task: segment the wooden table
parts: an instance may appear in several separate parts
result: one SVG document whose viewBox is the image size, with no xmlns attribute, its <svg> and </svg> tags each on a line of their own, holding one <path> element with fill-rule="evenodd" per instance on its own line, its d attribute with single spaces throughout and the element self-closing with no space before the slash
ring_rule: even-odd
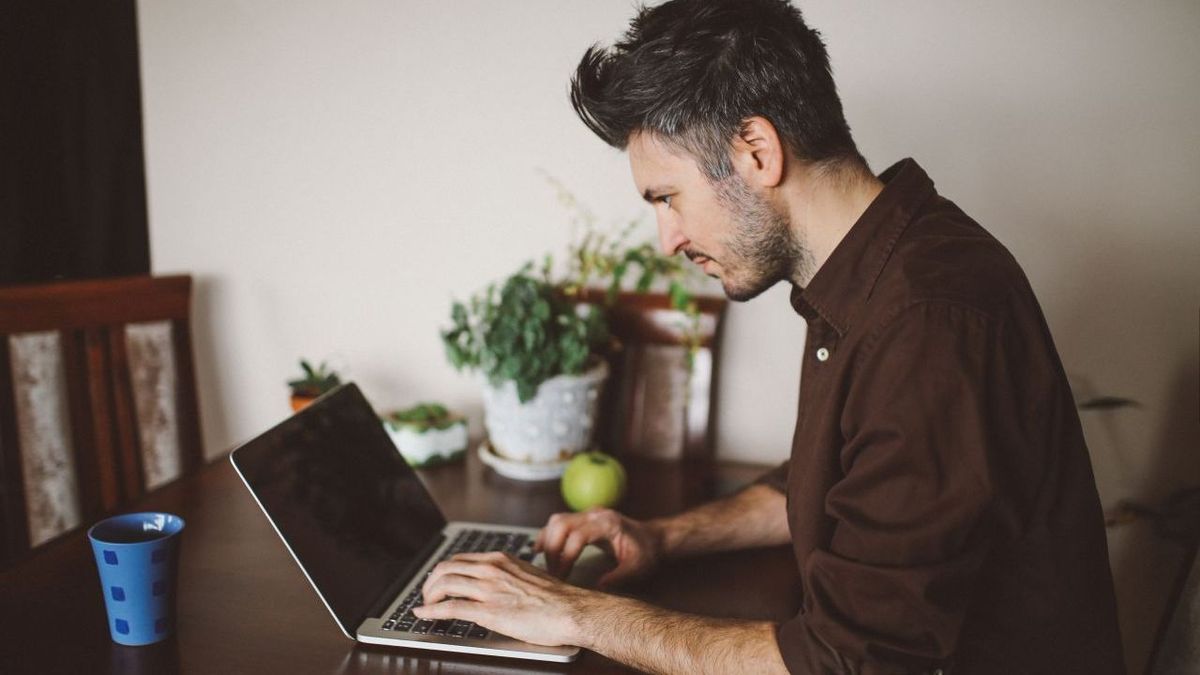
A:
<svg viewBox="0 0 1200 675">
<path fill-rule="evenodd" d="M 110 642 L 98 576 L 83 529 L 39 549 L 0 574 L 0 673 L 321 673 L 625 673 L 628 669 L 588 651 L 572 664 L 541 664 L 529 661 L 451 655 L 357 644 L 344 637 L 226 460 L 222 458 L 186 478 L 145 496 L 131 510 L 163 510 L 186 518 L 179 575 L 178 628 L 173 640 L 147 647 L 123 647 Z M 779 620 L 794 615 L 797 605 L 794 561 L 788 548 L 783 547 L 703 557 L 671 564 L 651 578 L 621 591 L 673 609 L 717 616 Z M 421 476 L 449 519 L 540 526 L 551 513 L 564 509 L 555 483 L 527 484 L 504 479 L 471 458 L 467 463 L 422 470 Z M 758 466 L 657 463 L 627 460 L 631 487 L 621 510 L 638 518 L 666 514 L 738 488 L 763 470 Z"/>
</svg>

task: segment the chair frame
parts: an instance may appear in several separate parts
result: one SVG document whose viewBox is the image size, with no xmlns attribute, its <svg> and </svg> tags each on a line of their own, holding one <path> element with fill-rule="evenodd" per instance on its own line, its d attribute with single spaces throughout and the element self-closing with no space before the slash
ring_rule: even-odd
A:
<svg viewBox="0 0 1200 675">
<path fill-rule="evenodd" d="M 22 463 L 15 408 L 9 335 L 44 331 L 59 331 L 66 376 L 68 406 L 82 519 L 87 524 L 145 493 L 139 436 L 125 343 L 125 325 L 140 322 L 170 320 L 176 372 L 176 399 L 182 474 L 188 473 L 202 463 L 202 445 L 191 340 L 190 307 L 192 280 L 188 275 L 156 277 L 144 276 L 0 287 L 0 546 L 0 559 L 7 563 L 26 553 L 30 547 Z"/>
</svg>

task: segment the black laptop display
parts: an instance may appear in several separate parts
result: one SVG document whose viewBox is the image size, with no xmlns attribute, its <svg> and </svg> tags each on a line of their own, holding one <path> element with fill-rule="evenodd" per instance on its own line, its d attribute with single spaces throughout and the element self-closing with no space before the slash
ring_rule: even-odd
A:
<svg viewBox="0 0 1200 675">
<path fill-rule="evenodd" d="M 367 643 L 419 649 L 563 662 L 575 659 L 579 647 L 533 645 L 460 619 L 421 620 L 412 611 L 422 603 L 421 588 L 428 572 L 440 561 L 464 552 L 503 552 L 544 568 L 544 561 L 531 550 L 538 528 L 490 523 L 447 522 L 415 472 L 406 463 L 365 397 L 354 384 L 344 384 L 230 454 L 231 462 L 347 638 Z M 601 550 L 587 546 L 575 564 L 569 582 L 590 586 L 608 563 Z"/>
<path fill-rule="evenodd" d="M 351 636 L 393 584 L 411 575 L 440 539 L 446 521 L 412 469 L 399 454 L 366 399 L 352 383 L 330 393 L 295 416 L 236 450 L 232 459 L 264 510 L 271 514 L 275 526 L 347 634 Z"/>
</svg>

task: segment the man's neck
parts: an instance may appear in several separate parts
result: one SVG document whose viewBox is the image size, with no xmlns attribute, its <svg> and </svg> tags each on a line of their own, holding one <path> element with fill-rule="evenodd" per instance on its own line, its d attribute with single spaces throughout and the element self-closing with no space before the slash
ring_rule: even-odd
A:
<svg viewBox="0 0 1200 675">
<path fill-rule="evenodd" d="M 792 283 L 802 288 L 806 286 L 828 259 L 837 246 L 883 189 L 883 183 L 863 166 L 862 170 L 819 168 L 809 169 L 800 188 L 804 197 L 793 202 L 799 207 L 792 214 L 792 226 L 800 230 L 795 234 L 804 245 L 811 257 L 798 266 L 791 278 Z"/>
</svg>

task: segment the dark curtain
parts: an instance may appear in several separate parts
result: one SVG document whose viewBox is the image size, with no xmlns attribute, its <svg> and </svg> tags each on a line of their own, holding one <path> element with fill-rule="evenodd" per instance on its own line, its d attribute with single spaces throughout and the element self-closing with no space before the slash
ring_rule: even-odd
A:
<svg viewBox="0 0 1200 675">
<path fill-rule="evenodd" d="M 142 141 L 139 63 L 134 0 L 0 0 L 0 284 L 149 273 L 149 254 Z"/>
</svg>

